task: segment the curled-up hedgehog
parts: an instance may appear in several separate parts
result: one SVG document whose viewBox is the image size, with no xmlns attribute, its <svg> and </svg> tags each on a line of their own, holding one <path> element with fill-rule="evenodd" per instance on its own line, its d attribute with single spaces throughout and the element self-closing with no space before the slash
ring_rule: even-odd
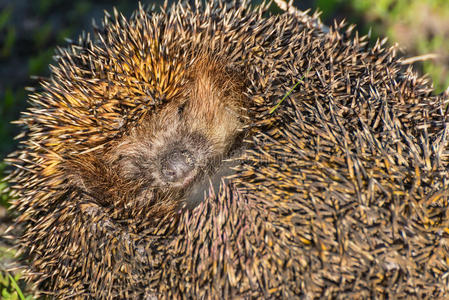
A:
<svg viewBox="0 0 449 300">
<path fill-rule="evenodd" d="M 449 298 L 448 133 L 448 96 L 434 95 L 430 83 L 404 67 L 394 48 L 386 49 L 381 41 L 369 48 L 365 38 L 353 33 L 353 27 L 337 24 L 325 31 L 317 17 L 288 13 L 269 16 L 267 4 L 254 8 L 245 3 L 218 1 L 205 4 L 178 4 L 158 12 L 139 8 L 129 20 L 117 13 L 107 15 L 92 37 L 86 35 L 59 51 L 51 75 L 30 98 L 31 106 L 20 119 L 23 135 L 20 149 L 8 158 L 15 169 L 9 177 L 18 217 L 17 226 L 24 228 L 19 245 L 28 266 L 28 277 L 40 291 L 57 298 L 96 299 L 196 299 L 433 298 Z"/>
</svg>

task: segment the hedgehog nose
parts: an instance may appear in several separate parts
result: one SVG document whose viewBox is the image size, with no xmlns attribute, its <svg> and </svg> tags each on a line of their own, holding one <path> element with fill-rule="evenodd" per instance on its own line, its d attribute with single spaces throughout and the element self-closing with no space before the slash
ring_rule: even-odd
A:
<svg viewBox="0 0 449 300">
<path fill-rule="evenodd" d="M 188 150 L 182 150 L 176 149 L 166 154 L 162 159 L 162 167 L 161 171 L 163 176 L 167 182 L 175 182 L 179 181 L 188 176 L 190 172 L 194 169 L 195 161 L 193 156 Z"/>
</svg>

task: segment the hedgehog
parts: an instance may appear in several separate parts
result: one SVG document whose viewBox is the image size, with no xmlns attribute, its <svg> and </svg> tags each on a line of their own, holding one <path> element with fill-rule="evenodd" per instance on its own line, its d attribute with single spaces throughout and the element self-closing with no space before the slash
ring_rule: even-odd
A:
<svg viewBox="0 0 449 300">
<path fill-rule="evenodd" d="M 8 178 L 18 214 L 17 226 L 24 228 L 18 245 L 27 265 L 27 276 L 38 291 L 56 298 L 93 299 L 170 299 L 417 298 L 445 298 L 449 296 L 448 136 L 447 131 L 448 95 L 435 95 L 429 81 L 404 66 L 394 47 L 386 48 L 384 39 L 372 46 L 344 23 L 336 23 L 325 31 L 317 13 L 309 16 L 293 12 L 270 15 L 269 3 L 254 7 L 245 2 L 220 0 L 207 3 L 181 3 L 155 10 L 140 7 L 128 20 L 116 11 L 106 15 L 102 24 L 67 47 L 58 50 L 50 78 L 42 82 L 41 90 L 29 96 L 31 105 L 18 122 L 23 128 L 21 147 L 7 159 L 15 168 Z"/>
</svg>

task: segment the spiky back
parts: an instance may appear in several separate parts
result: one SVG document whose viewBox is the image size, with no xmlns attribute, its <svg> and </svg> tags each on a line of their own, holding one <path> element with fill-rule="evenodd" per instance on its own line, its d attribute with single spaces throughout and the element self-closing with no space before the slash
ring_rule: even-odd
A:
<svg viewBox="0 0 449 300">
<path fill-rule="evenodd" d="M 446 106 L 441 98 L 433 96 L 426 82 L 409 71 L 404 71 L 391 49 L 385 50 L 380 43 L 369 49 L 363 38 L 351 37 L 351 30 L 337 25 L 326 34 L 315 26 L 316 18 L 300 18 L 288 14 L 264 17 L 264 8 L 256 10 L 244 4 L 218 2 L 202 6 L 177 5 L 168 12 L 157 13 L 140 10 L 128 21 L 117 14 L 106 19 L 95 38 L 84 37 L 70 47 L 60 50 L 51 78 L 43 84 L 43 91 L 30 97 L 32 106 L 19 122 L 27 128 L 23 148 L 10 159 L 18 167 L 11 177 L 18 199 L 14 205 L 22 214 L 19 221 L 27 226 L 22 240 L 24 252 L 31 257 L 31 271 L 45 274 L 30 277 L 41 287 L 65 297 L 126 298 L 145 295 L 166 298 L 271 298 L 357 296 L 447 296 L 448 282 L 440 276 L 448 271 L 445 242 L 448 223 L 445 212 L 447 205 Z M 157 112 L 157 108 L 182 93 L 185 70 L 205 53 L 214 55 L 227 66 L 244 71 L 249 83 L 246 92 L 253 115 L 250 137 L 234 178 L 191 212 L 186 212 L 177 219 L 162 219 L 157 227 L 146 228 L 140 220 L 108 214 L 94 201 L 66 188 L 69 178 L 63 165 L 89 152 L 100 151 L 139 123 L 145 115 Z M 270 110 L 297 81 L 299 86 L 271 115 Z"/>
</svg>

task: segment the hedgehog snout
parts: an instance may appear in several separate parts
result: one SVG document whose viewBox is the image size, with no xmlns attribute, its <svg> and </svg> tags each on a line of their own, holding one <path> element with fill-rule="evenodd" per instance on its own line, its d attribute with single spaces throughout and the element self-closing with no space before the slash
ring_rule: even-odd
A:
<svg viewBox="0 0 449 300">
<path fill-rule="evenodd" d="M 193 155 L 190 151 L 181 149 L 173 149 L 161 157 L 161 174 L 164 180 L 171 183 L 178 182 L 183 182 L 189 178 L 193 177 L 192 173 L 194 172 L 195 166 L 195 159 Z"/>
</svg>

